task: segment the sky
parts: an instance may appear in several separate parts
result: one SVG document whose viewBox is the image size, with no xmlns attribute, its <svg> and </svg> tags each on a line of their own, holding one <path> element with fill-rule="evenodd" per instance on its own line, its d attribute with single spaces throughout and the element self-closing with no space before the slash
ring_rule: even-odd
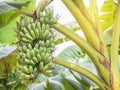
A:
<svg viewBox="0 0 120 90">
<path fill-rule="evenodd" d="M 54 7 L 54 11 L 56 15 L 57 14 L 60 16 L 59 21 L 60 23 L 65 24 L 70 22 L 75 21 L 75 20 L 69 11 L 66 7 L 62 2 L 61 0 L 53 0 L 53 2 L 49 5 Z M 99 8 L 102 4 L 103 4 L 104 0 L 97 0 Z M 89 0 L 84 0 L 86 5 L 89 5 Z"/>
</svg>

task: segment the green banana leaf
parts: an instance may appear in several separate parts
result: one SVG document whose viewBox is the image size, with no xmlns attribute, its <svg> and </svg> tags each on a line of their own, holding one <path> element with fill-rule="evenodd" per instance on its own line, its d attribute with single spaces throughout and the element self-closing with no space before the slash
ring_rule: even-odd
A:
<svg viewBox="0 0 120 90">
<path fill-rule="evenodd" d="M 1 28 L 7 24 L 18 16 L 18 12 L 17 11 L 21 10 L 21 8 L 28 4 L 30 1 L 25 2 L 21 2 L 7 1 L 0 1 L 0 28 Z"/>
<path fill-rule="evenodd" d="M 5 57 L 9 55 L 11 53 L 17 49 L 17 47 L 15 46 L 9 46 L 3 47 L 1 44 L 0 49 L 0 59 Z"/>
<path fill-rule="evenodd" d="M 19 12 L 22 8 L 23 10 L 26 9 L 27 11 L 31 11 L 30 12 L 34 10 L 35 8 L 35 2 L 37 1 L 33 0 L 21 0 L 7 1 L 3 0 L 5 1 L 0 1 L 0 43 L 3 44 L 12 44 L 16 42 L 17 40 L 15 30 L 16 26 L 16 22 L 17 22 L 19 18 L 18 16 L 21 14 Z"/>
<path fill-rule="evenodd" d="M 30 2 L 23 7 L 25 9 L 27 9 L 33 11 L 34 11 L 36 2 L 36 0 L 14 0 L 12 1 L 21 2 Z"/>
<path fill-rule="evenodd" d="M 17 42 L 16 31 L 15 33 L 16 24 L 16 20 L 12 20 L 14 21 L 10 21 L 12 22 L 8 24 L 7 25 L 0 29 L 0 44 L 10 44 L 8 45 L 13 44 Z"/>
<path fill-rule="evenodd" d="M 65 77 L 63 75 L 63 83 L 65 87 L 65 90 L 71 90 L 69 89 L 74 90 L 75 90 L 74 87 L 71 86 L 71 85 Z"/>
<path fill-rule="evenodd" d="M 80 48 L 72 42 L 70 41 L 66 41 L 68 42 L 65 42 L 61 44 L 60 43 L 57 47 L 56 45 L 56 51 L 54 53 L 56 54 L 57 52 L 57 57 L 59 57 L 66 60 L 71 60 L 69 59 L 73 60 L 76 59 L 74 60 L 82 58 L 87 57 L 87 56 L 81 48 Z M 57 50 L 57 48 L 58 48 L 58 49 Z M 59 48 L 60 48 L 60 49 L 59 50 Z"/>
<path fill-rule="evenodd" d="M 115 14 L 116 6 L 114 2 L 114 0 L 105 0 L 105 1 L 102 7 L 101 8 L 101 13 L 102 15 L 100 17 L 102 28 L 104 30 L 105 30 L 111 26 L 112 26 L 114 22 L 114 18 Z"/>
<path fill-rule="evenodd" d="M 17 63 L 18 63 L 17 59 L 16 59 L 16 55 L 17 55 L 15 51 L 13 53 L 10 52 L 13 51 L 13 47 L 11 51 L 10 48 L 6 48 L 6 50 L 8 50 L 8 51 L 2 51 L 0 53 L 4 53 L 4 55 L 3 56 L 8 55 L 7 57 L 2 57 L 2 58 L 0 58 L 0 77 L 3 77 L 8 74 L 12 70 L 17 66 Z M 8 53 L 11 53 L 11 54 L 8 55 Z M 4 49 L 5 50 L 5 49 Z"/>
</svg>

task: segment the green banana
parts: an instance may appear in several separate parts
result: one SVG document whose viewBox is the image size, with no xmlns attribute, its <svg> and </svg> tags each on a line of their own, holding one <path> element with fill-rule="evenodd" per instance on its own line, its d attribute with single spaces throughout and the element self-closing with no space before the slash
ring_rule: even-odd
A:
<svg viewBox="0 0 120 90">
<path fill-rule="evenodd" d="M 46 65 L 46 66 L 52 69 L 55 67 L 55 64 L 51 62 Z"/>
<path fill-rule="evenodd" d="M 44 59 L 46 53 L 42 52 L 41 54 L 41 58 Z"/>
<path fill-rule="evenodd" d="M 32 58 L 34 63 L 38 63 L 39 62 L 37 58 L 35 57 Z"/>
<path fill-rule="evenodd" d="M 24 78 L 27 79 L 31 79 L 31 75 L 24 75 Z"/>
<path fill-rule="evenodd" d="M 49 25 L 46 25 L 46 30 L 50 31 L 51 33 L 51 29 Z"/>
<path fill-rule="evenodd" d="M 27 79 L 31 79 L 31 76 L 21 72 L 20 75 L 20 76 L 23 80 L 25 79 L 29 80 Z"/>
<path fill-rule="evenodd" d="M 41 41 L 42 40 L 46 39 L 44 37 L 44 31 L 43 29 L 39 32 L 41 33 L 40 36 Z"/>
<path fill-rule="evenodd" d="M 23 59 L 27 58 L 26 57 L 24 53 L 21 53 L 22 60 Z"/>
<path fill-rule="evenodd" d="M 44 17 L 44 22 L 47 23 L 49 22 L 49 17 Z"/>
<path fill-rule="evenodd" d="M 35 46 L 35 48 L 39 48 L 39 43 L 36 43 Z"/>
<path fill-rule="evenodd" d="M 52 72 L 53 74 L 52 70 L 43 70 L 43 74 L 47 76 L 52 76 L 53 75 Z"/>
<path fill-rule="evenodd" d="M 33 78 L 35 77 L 34 74 L 31 74 L 30 77 Z"/>
<path fill-rule="evenodd" d="M 19 34 L 20 37 L 25 37 L 25 34 L 24 33 L 20 31 Z"/>
<path fill-rule="evenodd" d="M 46 17 L 49 17 L 50 11 L 48 8 L 45 8 Z"/>
<path fill-rule="evenodd" d="M 41 29 L 41 24 L 42 23 L 38 22 L 36 24 L 37 29 L 40 31 Z"/>
<path fill-rule="evenodd" d="M 47 64 L 51 61 L 52 61 L 51 56 L 48 57 L 48 58 L 44 60 L 44 63 Z"/>
<path fill-rule="evenodd" d="M 50 55 L 51 57 L 50 53 L 45 53 L 45 56 L 43 57 L 45 60 L 49 58 Z"/>
<path fill-rule="evenodd" d="M 24 26 L 21 30 L 26 34 L 29 34 L 29 32 L 27 28 L 25 27 Z"/>
<path fill-rule="evenodd" d="M 42 71 L 44 67 L 44 63 L 41 61 L 39 64 L 39 71 Z"/>
<path fill-rule="evenodd" d="M 36 26 L 33 22 L 31 25 L 32 30 L 35 30 L 36 28 Z"/>
<path fill-rule="evenodd" d="M 40 34 L 39 29 L 37 29 L 35 24 L 34 23 L 31 25 L 33 32 L 34 30 L 34 33 L 36 37 L 36 39 L 39 38 Z"/>
<path fill-rule="evenodd" d="M 31 41 L 35 39 L 29 34 L 27 32 L 24 37 L 27 39 L 31 40 Z"/>
<path fill-rule="evenodd" d="M 44 41 L 41 41 L 40 44 L 41 47 L 44 47 L 45 45 Z"/>
<path fill-rule="evenodd" d="M 23 79 L 21 82 L 21 84 L 22 84 L 26 86 L 31 83 L 32 83 L 32 80 L 27 79 Z M 24 89 L 23 87 L 22 90 L 26 90 L 26 88 Z M 20 88 L 20 90 L 21 90 L 21 89 Z"/>
<path fill-rule="evenodd" d="M 41 58 L 40 54 L 36 54 L 38 55 L 36 56 L 39 61 L 40 62 L 42 58 Z"/>
<path fill-rule="evenodd" d="M 23 50 L 22 46 L 18 46 L 18 50 L 21 51 Z"/>
<path fill-rule="evenodd" d="M 45 30 L 44 33 L 43 38 L 46 39 L 48 38 L 49 34 L 49 30 Z"/>
<path fill-rule="evenodd" d="M 37 64 L 32 61 L 34 60 L 30 60 L 30 65 L 34 65 Z"/>
<path fill-rule="evenodd" d="M 46 47 L 42 47 L 39 49 L 41 54 L 43 51 L 44 53 L 48 50 L 47 49 Z"/>
<path fill-rule="evenodd" d="M 55 43 L 53 42 L 51 42 L 50 45 L 51 48 L 54 48 L 55 47 Z"/>
<path fill-rule="evenodd" d="M 50 40 L 46 40 L 45 44 L 47 48 L 49 47 L 51 43 Z"/>
<path fill-rule="evenodd" d="M 31 59 L 32 58 L 30 54 L 30 53 L 27 52 L 25 55 L 25 56 L 27 59 Z"/>
<path fill-rule="evenodd" d="M 7 82 L 6 86 L 10 86 L 15 85 L 15 83 L 18 81 L 13 81 L 8 83 Z"/>
<path fill-rule="evenodd" d="M 49 20 L 51 26 L 57 23 L 57 19 L 55 18 L 51 18 L 50 22 Z"/>
<path fill-rule="evenodd" d="M 30 64 L 30 60 L 28 59 L 24 59 L 24 63 L 26 64 Z"/>
<path fill-rule="evenodd" d="M 26 49 L 26 53 L 30 53 L 31 55 L 31 50 L 30 49 Z"/>
<path fill-rule="evenodd" d="M 30 31 L 32 30 L 31 25 L 31 23 L 29 23 L 27 27 L 27 31 L 31 32 Z"/>
<path fill-rule="evenodd" d="M 33 49 L 31 44 L 27 44 L 29 45 L 27 46 L 29 50 L 32 50 Z"/>
<path fill-rule="evenodd" d="M 24 67 L 21 67 L 22 72 L 28 74 L 29 74 L 29 71 L 27 66 L 22 66 Z"/>
<path fill-rule="evenodd" d="M 24 43 L 30 43 L 32 42 L 24 37 L 20 39 L 22 40 L 21 41 Z"/>
<path fill-rule="evenodd" d="M 44 21 L 44 17 L 40 17 L 40 19 L 39 19 L 42 24 Z"/>
<path fill-rule="evenodd" d="M 30 53 L 33 58 L 35 55 L 35 54 L 34 50 L 31 50 Z"/>
<path fill-rule="evenodd" d="M 50 9 L 49 16 L 50 19 L 53 18 L 54 13 L 52 9 L 51 11 Z"/>
<path fill-rule="evenodd" d="M 28 67 L 29 74 L 32 74 L 34 69 L 33 68 L 31 65 Z"/>
<path fill-rule="evenodd" d="M 37 67 L 34 67 L 33 73 L 36 73 L 37 71 Z"/>
<path fill-rule="evenodd" d="M 39 53 L 39 49 L 35 48 L 34 49 L 34 53 L 37 54 Z"/>
<path fill-rule="evenodd" d="M 22 51 L 25 52 L 26 52 L 27 48 L 25 45 L 23 46 L 22 47 Z"/>
<path fill-rule="evenodd" d="M 42 30 L 46 30 L 46 25 L 47 24 L 43 23 L 41 28 Z"/>
<path fill-rule="evenodd" d="M 39 29 L 35 29 L 34 32 L 36 36 L 37 39 L 38 37 L 39 39 L 40 35 Z"/>
<path fill-rule="evenodd" d="M 32 60 L 26 59 L 24 59 L 24 63 L 28 65 L 35 65 L 35 64 Z"/>
<path fill-rule="evenodd" d="M 31 28 L 30 31 L 29 31 L 33 39 L 36 39 L 36 37 L 35 33 Z"/>
</svg>

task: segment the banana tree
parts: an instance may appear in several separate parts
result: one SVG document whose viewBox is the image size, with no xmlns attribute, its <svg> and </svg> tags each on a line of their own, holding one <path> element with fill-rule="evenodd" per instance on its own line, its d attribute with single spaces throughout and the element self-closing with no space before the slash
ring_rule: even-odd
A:
<svg viewBox="0 0 120 90">
<path fill-rule="evenodd" d="M 102 25 L 101 25 L 97 7 L 96 2 L 95 0 L 90 0 L 90 10 L 88 11 L 82 0 L 72 0 L 68 1 L 66 0 L 62 0 L 63 2 L 67 7 L 75 18 L 84 33 L 86 40 L 77 35 L 64 26 L 60 24 L 55 25 L 54 28 L 62 33 L 72 40 L 86 52 L 89 56 L 93 62 L 98 72 L 99 76 L 100 77 L 97 77 L 91 73 L 90 73 L 84 69 L 75 64 L 73 64 L 70 62 L 63 62 L 63 60 L 59 58 L 55 57 L 53 61 L 58 64 L 61 65 L 62 65 L 70 69 L 78 72 L 81 73 L 87 77 L 92 80 L 96 83 L 104 90 L 117 90 L 120 88 L 119 85 L 119 72 L 118 55 L 118 51 L 119 41 L 120 31 L 118 27 L 119 27 L 119 2 L 118 0 L 116 12 L 114 13 L 114 17 L 115 19 L 113 25 L 112 40 L 110 50 L 108 50 L 108 48 L 105 42 L 105 40 L 103 34 Z M 105 3 L 109 3 L 109 1 L 105 1 Z"/>
<path fill-rule="evenodd" d="M 20 56 L 19 59 L 22 59 L 19 64 L 24 67 L 19 67 L 17 70 L 23 71 L 18 73 L 23 75 L 20 77 L 26 80 L 23 80 L 22 84 L 25 84 L 29 82 L 28 78 L 32 80 L 33 83 L 37 77 L 36 76 L 40 73 L 44 74 L 45 75 L 51 75 L 51 70 L 48 70 L 53 68 L 53 63 L 57 64 L 58 65 L 63 66 L 69 69 L 73 76 L 75 78 L 79 81 L 82 81 L 74 74 L 73 70 L 74 71 L 82 75 L 92 81 L 98 86 L 100 90 L 119 90 L 120 86 L 120 76 L 118 58 L 119 41 L 120 35 L 119 25 L 120 15 L 120 1 L 118 0 L 118 2 L 114 2 L 114 0 L 105 0 L 105 1 L 101 10 L 103 14 L 100 18 L 98 11 L 97 4 L 96 0 L 91 0 L 89 1 L 90 5 L 89 9 L 84 3 L 83 0 L 62 0 L 62 1 L 66 6 L 74 17 L 79 25 L 84 34 L 86 38 L 86 40 L 82 38 L 82 37 L 78 35 L 70 29 L 63 25 L 57 22 L 56 18 L 53 18 L 53 10 L 52 12 L 47 9 L 43 9 L 53 0 L 41 0 L 38 4 L 34 11 L 35 12 L 22 12 L 23 14 L 32 17 L 33 15 L 33 20 L 29 20 L 23 17 L 17 25 L 17 36 L 20 41 L 18 45 L 20 45 L 18 47 L 19 53 L 16 53 Z M 94 65 L 96 69 L 98 74 L 97 75 L 84 68 L 79 65 L 72 62 L 68 60 L 64 60 L 64 59 L 58 56 L 59 57 L 53 57 L 53 61 L 51 57 L 49 61 L 44 60 L 53 50 L 54 46 L 53 39 L 49 39 L 50 43 L 48 43 L 48 47 L 43 49 L 43 46 L 47 46 L 47 42 L 48 36 L 52 37 L 51 27 L 63 34 L 68 38 L 77 44 L 90 58 Z M 108 27 L 112 27 L 112 32 L 111 39 L 112 37 L 110 44 L 106 43 L 107 40 L 105 39 L 103 31 L 110 28 Z M 64 88 L 59 89 L 61 90 L 65 90 L 69 89 L 76 90 L 70 86 L 74 84 L 69 80 L 67 80 L 63 75 L 62 79 L 64 81 L 64 85 L 69 86 L 64 89 Z M 47 81 L 45 89 L 48 90 L 53 90 L 52 85 L 55 84 L 62 87 L 62 83 L 56 83 L 56 81 L 51 81 Z M 43 60 L 41 64 L 41 58 L 41 57 L 38 55 L 41 55 Z M 37 55 L 37 60 L 36 58 L 34 53 L 38 54 Z M 26 62 L 27 64 L 27 69 L 25 66 L 24 68 Z M 26 75 L 23 73 L 21 72 L 24 72 L 28 74 Z M 31 57 L 30 60 L 26 60 L 30 57 Z M 89 85 L 85 85 L 87 86 L 85 87 L 90 86 L 90 83 Z M 49 34 L 47 30 L 51 30 L 49 32 Z M 43 53 L 45 53 L 46 51 L 47 55 Z M 58 80 L 57 82 L 60 81 L 62 80 Z M 38 61 L 38 57 L 39 59 L 40 61 Z M 38 62 L 40 62 L 39 64 L 38 66 Z M 18 74 L 15 76 L 19 76 Z M 35 77 L 32 75 L 36 75 Z M 78 88 L 81 89 L 81 87 Z M 42 41 L 39 40 L 44 40 Z M 30 66 L 33 65 L 32 67 Z M 71 83 L 70 85 L 68 84 Z M 80 84 L 75 84 L 78 85 Z"/>
</svg>

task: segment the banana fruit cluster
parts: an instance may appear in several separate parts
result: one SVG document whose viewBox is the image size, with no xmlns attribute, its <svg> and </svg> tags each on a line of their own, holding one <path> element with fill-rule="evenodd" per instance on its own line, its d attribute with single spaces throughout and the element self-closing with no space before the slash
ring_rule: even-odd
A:
<svg viewBox="0 0 120 90">
<path fill-rule="evenodd" d="M 52 62 L 52 58 L 51 53 L 53 52 L 55 45 L 54 41 L 54 37 L 53 33 L 52 28 L 57 22 L 57 18 L 54 18 L 54 14 L 52 10 L 47 8 L 42 12 L 40 12 L 40 14 L 36 23 L 34 23 L 32 19 L 25 17 L 21 17 L 20 21 L 21 22 L 17 23 L 17 31 L 16 29 L 18 39 L 19 41 L 18 49 L 19 53 L 18 60 L 19 58 L 19 69 L 18 71 L 21 79 L 22 78 L 24 80 L 23 83 L 24 83 L 29 80 L 35 80 L 38 74 L 43 74 L 48 76 L 52 75 L 52 69 L 54 68 L 54 64 Z"/>
</svg>

